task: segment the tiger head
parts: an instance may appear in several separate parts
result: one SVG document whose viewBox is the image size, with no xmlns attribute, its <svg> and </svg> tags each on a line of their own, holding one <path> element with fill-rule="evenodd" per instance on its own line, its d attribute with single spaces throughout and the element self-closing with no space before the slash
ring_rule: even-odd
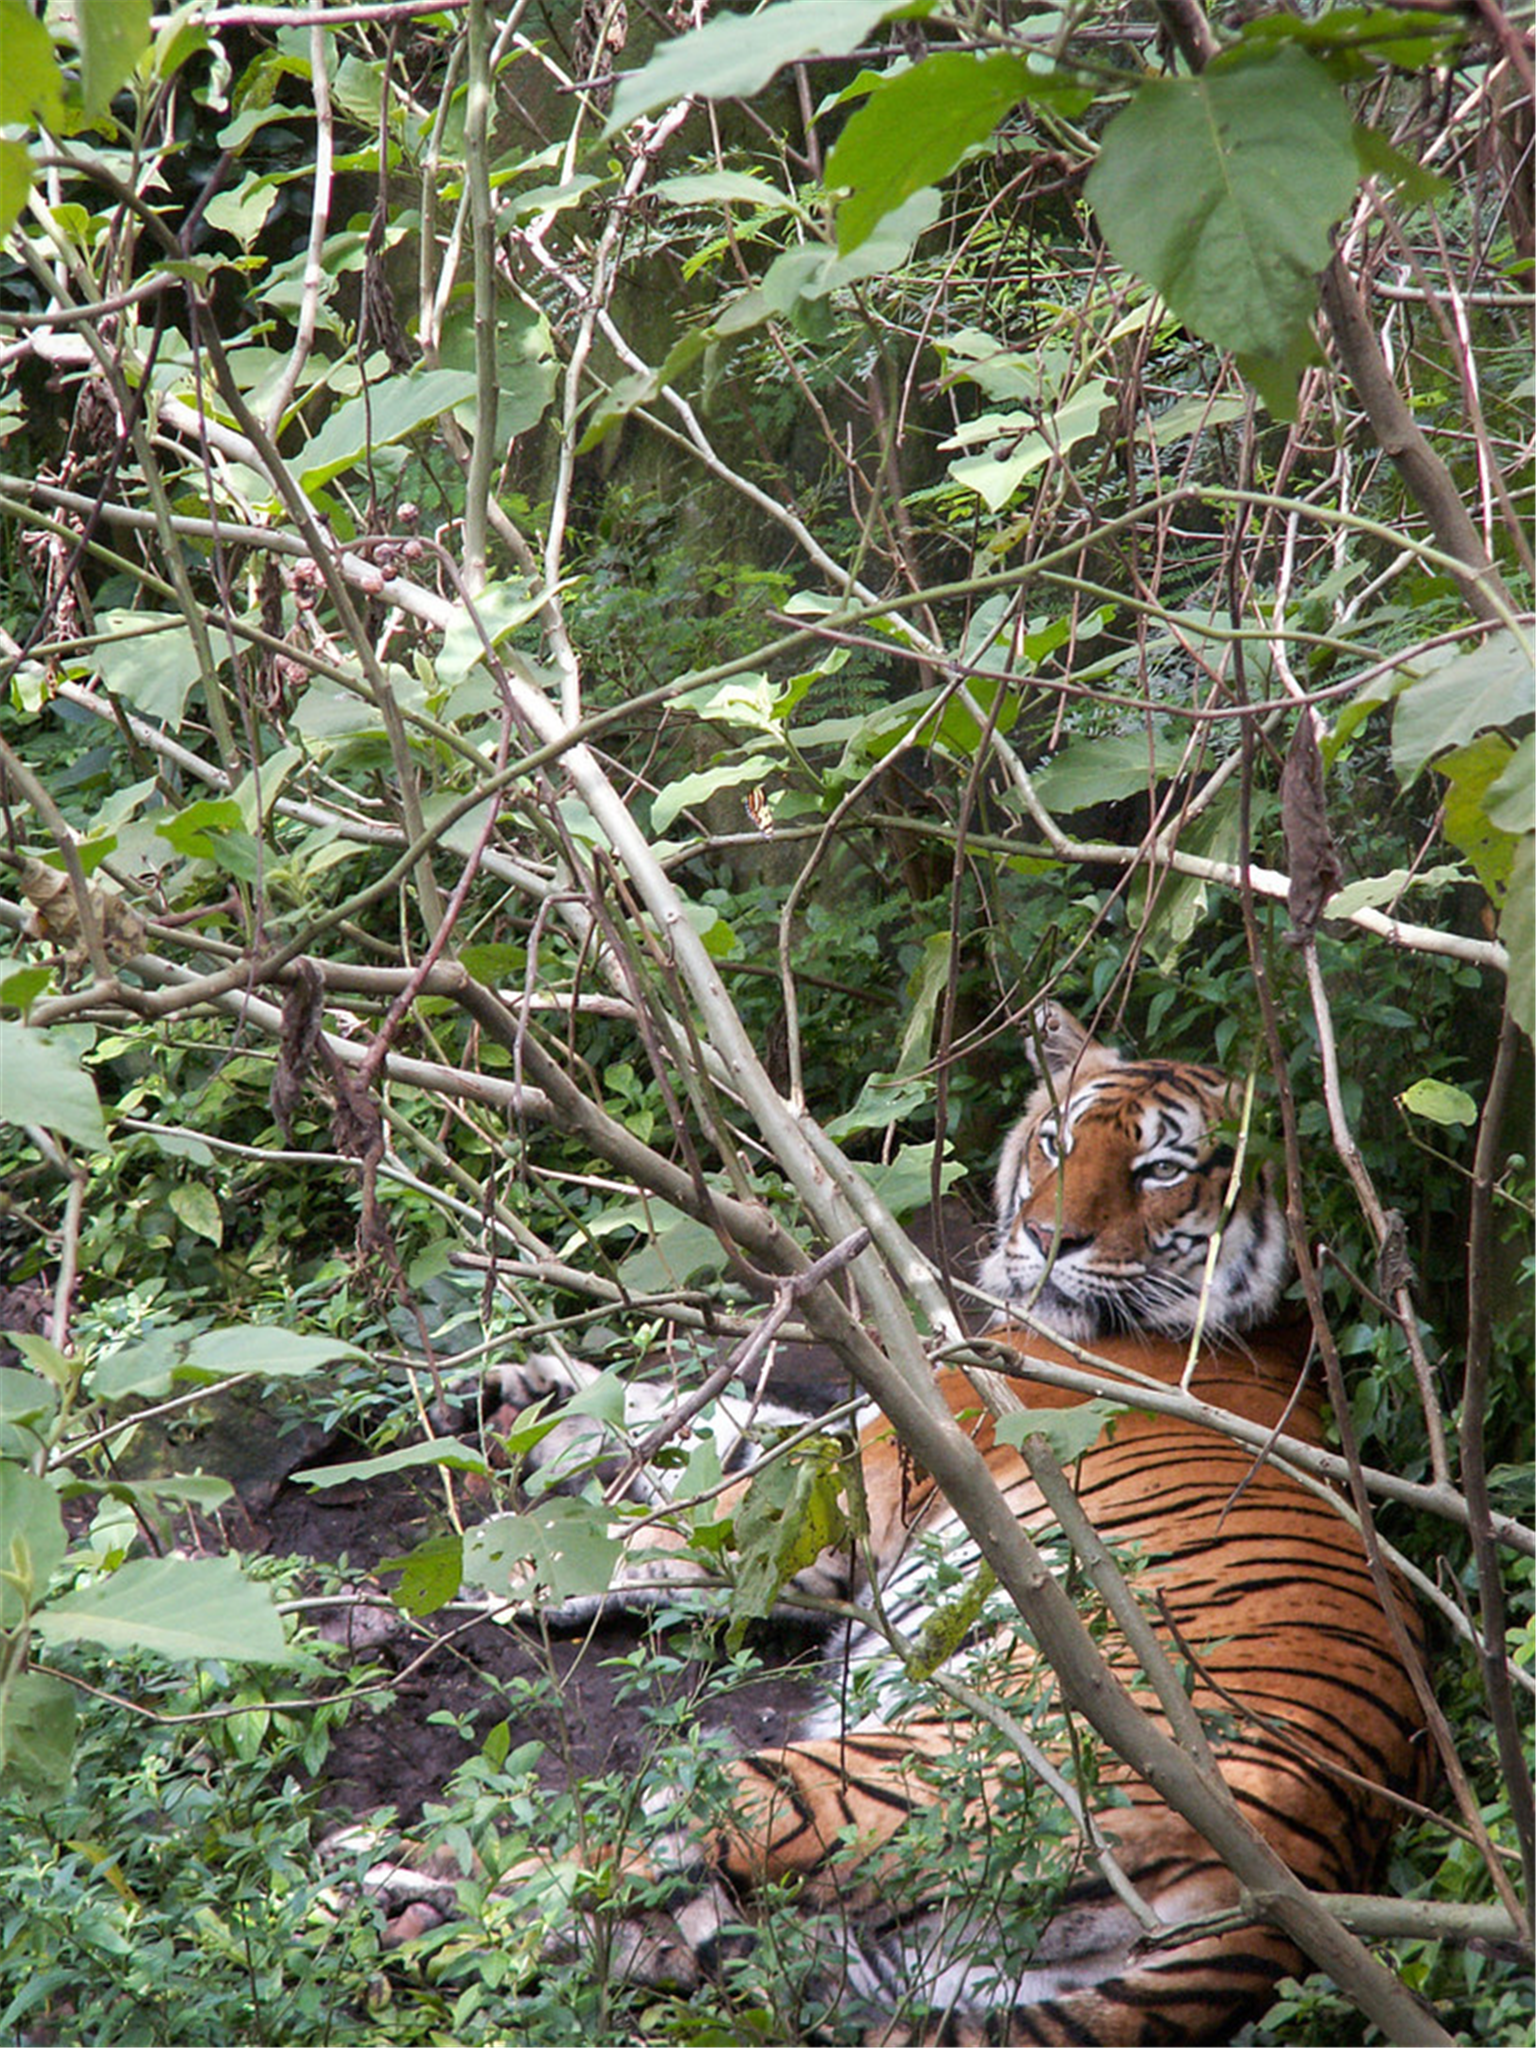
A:
<svg viewBox="0 0 1536 2048">
<path fill-rule="evenodd" d="M 1207 1068 L 1166 1060 L 1129 1061 L 1098 1041 L 1056 1004 L 1045 1003 L 1033 1018 L 1029 1050 L 1042 1079 L 1004 1146 L 996 1182 L 997 1239 L 978 1276 L 984 1290 L 1075 1342 L 1136 1330 L 1188 1337 L 1198 1324 L 1213 1340 L 1261 1326 L 1272 1318 L 1290 1270 L 1284 1222 L 1265 1177 L 1251 1176 L 1224 1218 L 1235 1151 L 1215 1132 L 1235 1111 L 1234 1090 L 1224 1075 Z M 1213 1269 L 1210 1246 L 1219 1230 Z"/>
</svg>

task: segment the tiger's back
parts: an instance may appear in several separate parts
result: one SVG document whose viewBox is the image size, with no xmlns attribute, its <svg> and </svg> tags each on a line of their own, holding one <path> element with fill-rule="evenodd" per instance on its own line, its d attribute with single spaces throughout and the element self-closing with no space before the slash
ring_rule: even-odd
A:
<svg viewBox="0 0 1536 2048">
<path fill-rule="evenodd" d="M 1363 1890 L 1376 1882 L 1396 1817 L 1390 1795 L 1422 1800 L 1429 1762 L 1401 1643 L 1418 1648 L 1417 1618 L 1405 1597 L 1393 1601 L 1402 1640 L 1378 1598 L 1358 1533 L 1292 1478 L 1198 1423 L 1132 1408 L 1074 1466 L 1074 1490 L 1098 1533 L 1119 1556 L 1141 1560 L 1133 1586 L 1203 1719 L 1220 1768 L 1248 1819 L 1298 1874 L 1319 1890 Z M 1268 2003 L 1279 1977 L 1305 1967 L 1297 1949 L 1277 1930 L 1240 1916 L 1238 1886 L 1218 1857 L 1130 1766 L 1107 1754 L 1100 1762 L 1098 1827 L 1166 1934 L 1148 1935 L 1091 1868 L 1068 1883 L 1032 1956 L 1014 1960 L 974 1951 L 942 1904 L 923 1912 L 907 1890 L 901 1919 L 883 1922 L 877 1912 L 850 1921 L 842 1955 L 829 1962 L 843 2003 L 897 2008 L 896 2028 L 870 2038 L 1100 2044 L 1223 2040 Z M 820 1903 L 878 1900 L 903 1863 L 893 1793 L 907 1813 L 938 1797 L 927 1774 L 960 1746 L 968 1732 L 950 1716 L 924 1709 L 886 1723 L 815 1717 L 811 1739 L 740 1761 L 737 1804 L 751 1824 L 715 1836 L 711 1855 L 733 1898 L 797 1873 Z M 1255 1344 L 1246 1356 L 1203 1351 L 1189 1391 L 1247 1420 L 1315 1442 L 1321 1433 L 1317 1401 L 1297 1392 L 1294 1346 Z M 931 1486 L 914 1478 L 883 1424 L 875 1424 L 860 1446 L 872 1526 L 942 1534 L 965 1579 L 967 1537 Z M 1005 1500 L 1030 1534 L 1048 1538 L 1053 1520 L 1018 1451 L 998 1441 L 967 1376 L 950 1371 L 939 1380 L 950 1409 L 975 1439 Z M 1096 1341 L 1095 1353 L 1139 1376 L 1177 1386 L 1187 1362 L 1187 1346 L 1122 1336 Z M 1014 1767 L 1005 1758 L 975 1798 L 963 1825 L 988 1836 Z M 1005 1705 L 1050 1681 L 1018 1647 L 998 1696 Z M 1002 1332 L 1021 1364 L 1074 1365 L 1069 1354 L 1037 1336 Z M 1113 1627 L 1101 1646 L 1116 1677 L 1137 1689 L 1139 1658 Z M 1082 1398 L 1027 1379 L 1014 1382 L 1026 1406 L 1070 1407 Z M 1213 1914 L 1231 1923 L 1209 1936 L 1172 1931 Z M 900 1575 L 895 1544 L 880 1561 L 888 1577 Z M 1164 1719 L 1142 1687 L 1137 1695 L 1158 1722 Z"/>
</svg>

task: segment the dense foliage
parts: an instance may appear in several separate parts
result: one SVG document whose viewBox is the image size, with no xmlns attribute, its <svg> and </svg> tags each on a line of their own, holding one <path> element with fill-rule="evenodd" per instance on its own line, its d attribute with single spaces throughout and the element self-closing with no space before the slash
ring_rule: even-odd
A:
<svg viewBox="0 0 1536 2048">
<path fill-rule="evenodd" d="M 211 1406 L 345 1435 L 344 1484 L 425 1467 L 442 1485 L 441 1528 L 397 1582 L 412 1627 L 484 1579 L 486 1494 L 553 1578 L 600 1579 L 610 1555 L 594 1502 L 528 1502 L 441 1418 L 498 1357 L 564 1346 L 608 1409 L 637 1359 L 667 1346 L 685 1389 L 811 1258 L 870 1230 L 843 1282 L 897 1381 L 962 1341 L 964 1259 L 923 1266 L 899 1226 L 957 1192 L 980 1211 L 1002 1131 L 1029 1089 L 1021 1020 L 1049 993 L 1121 1041 L 1256 1077 L 1252 1146 L 1287 1182 L 1302 1285 L 1364 1503 L 1433 1611 L 1446 1784 L 1398 1850 L 1395 1911 L 1368 1931 L 1463 2039 L 1526 2039 L 1531 1895 L 1531 1088 L 1536 820 L 1530 636 L 1531 46 L 1527 16 L 1360 7 L 1052 10 L 789 0 L 751 11 L 560 0 L 304 7 L 1 0 L 1 813 L 0 1320 L 0 1787 L 15 1864 L 0 1924 L 0 2026 L 21 2040 L 781 2039 L 807 2024 L 804 1921 L 774 1920 L 719 2012 L 627 1995 L 597 1967 L 541 1968 L 530 1903 L 485 1895 L 425 1964 L 384 1978 L 371 1916 L 316 1853 L 330 1733 L 391 1693 L 313 1627 L 354 1584 L 241 1551 L 229 1481 L 183 1433 Z M 632 1780 L 540 1795 L 513 1695 L 445 1799 L 445 1821 L 492 1859 L 641 1828 Z M 628 1677 L 669 1774 L 707 1787 L 717 1745 L 653 1692 L 660 1650 Z M 1314 1979 L 1271 2015 L 1272 2040 L 1360 2038 L 1347 1993 Z M 827 1288 L 793 1309 L 871 1385 Z M 771 1544 L 743 1567 L 761 1609 L 792 1565 Z M 1066 1823 L 1032 1790 L 1020 1832 L 1035 1844 Z M 733 1638 L 708 1686 L 736 1685 L 757 1653 Z"/>
</svg>

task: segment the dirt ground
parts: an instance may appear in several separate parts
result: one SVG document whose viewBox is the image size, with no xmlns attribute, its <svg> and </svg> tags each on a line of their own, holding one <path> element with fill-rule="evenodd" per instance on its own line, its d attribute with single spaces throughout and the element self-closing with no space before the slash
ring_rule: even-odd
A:
<svg viewBox="0 0 1536 2048">
<path fill-rule="evenodd" d="M 360 1707 L 334 1736 L 320 1792 L 340 1822 L 388 1807 L 409 1827 L 496 1723 L 508 1720 L 513 1745 L 536 1739 L 547 1745 L 539 1773 L 550 1784 L 613 1770 L 637 1777 L 644 1772 L 649 1739 L 632 1699 L 618 1699 L 610 1660 L 629 1654 L 644 1635 L 644 1624 L 621 1619 L 565 1640 L 489 1621 L 469 1621 L 452 1606 L 413 1624 L 387 1598 L 397 1576 L 374 1577 L 375 1567 L 446 1525 L 440 1483 L 407 1474 L 317 1492 L 291 1476 L 279 1485 L 269 1505 L 250 1514 L 249 1538 L 264 1551 L 336 1565 L 359 1592 L 379 1591 L 379 1605 L 339 1610 L 320 1621 L 320 1632 L 396 1675 L 392 1702 L 376 1713 Z M 702 1716 L 712 1725 L 728 1725 L 744 1750 L 781 1741 L 814 1693 L 813 1681 L 804 1676 L 768 1678 L 708 1702 Z M 704 1678 L 701 1664 L 683 1673 L 658 1669 L 649 1697 L 669 1702 Z M 814 1662 L 814 1639 L 786 1628 L 774 1630 L 773 1657 Z M 523 1688 L 552 1669 L 558 1695 L 529 1705 Z M 472 1730 L 473 1740 L 434 1717 L 447 1713 Z"/>
<path fill-rule="evenodd" d="M 359 1446 L 310 1438 L 284 1447 L 236 1425 L 223 1471 L 258 1444 L 256 1471 L 233 1470 L 248 1527 L 241 1545 L 340 1567 L 349 1586 L 382 1594 L 378 1605 L 338 1611 L 320 1623 L 321 1631 L 399 1676 L 392 1704 L 377 1712 L 358 1709 L 334 1739 L 320 1793 L 339 1821 L 389 1808 L 409 1827 L 496 1723 L 508 1720 L 513 1744 L 537 1739 L 546 1745 L 539 1772 L 550 1785 L 612 1770 L 643 1776 L 650 1739 L 632 1696 L 618 1699 L 610 1660 L 628 1655 L 645 1636 L 644 1622 L 620 1618 L 574 1639 L 553 1639 L 493 1622 L 468 1622 L 451 1607 L 418 1623 L 409 1623 L 387 1595 L 399 1579 L 372 1576 L 382 1559 L 398 1557 L 446 1523 L 439 1475 L 419 1472 L 316 1490 L 293 1476 L 307 1466 L 356 1458 Z M 706 1726 L 727 1725 L 744 1751 L 783 1742 L 816 1694 L 816 1636 L 785 1623 L 754 1639 L 767 1664 L 796 1667 L 707 1700 L 699 1710 Z M 814 1411 L 847 1394 L 847 1378 L 830 1353 L 815 1345 L 779 1346 L 773 1370 L 775 1398 Z M 984 1233 L 964 1205 L 952 1198 L 907 1226 L 915 1242 L 949 1271 L 973 1271 Z M 650 1697 L 660 1703 L 703 1683 L 705 1665 L 678 1672 L 657 1668 Z M 530 1704 L 526 1684 L 553 1669 L 559 1692 Z M 472 1740 L 435 1717 L 446 1713 L 471 1730 Z"/>
</svg>

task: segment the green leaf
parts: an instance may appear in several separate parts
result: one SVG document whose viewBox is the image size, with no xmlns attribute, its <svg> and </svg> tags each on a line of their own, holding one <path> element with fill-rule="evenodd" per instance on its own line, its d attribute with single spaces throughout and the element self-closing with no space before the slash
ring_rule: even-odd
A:
<svg viewBox="0 0 1536 2048">
<path fill-rule="evenodd" d="M 1500 920 L 1499 935 L 1509 954 L 1508 1000 L 1511 1017 L 1529 1038 L 1536 1038 L 1536 834 L 1526 833 L 1517 843 Z"/>
<path fill-rule="evenodd" d="M 531 591 L 525 582 L 488 584 L 475 600 L 473 618 L 466 603 L 456 604 L 443 632 L 442 643 L 434 664 L 438 685 L 451 688 L 462 682 L 485 657 L 487 639 L 495 649 L 517 628 L 536 616 L 550 599 L 543 589 Z"/>
<path fill-rule="evenodd" d="M 891 1161 L 877 1166 L 860 1164 L 858 1170 L 887 1209 L 898 1219 L 927 1205 L 933 1198 L 934 1185 L 933 1164 L 936 1141 L 903 1145 Z M 967 1175 L 966 1165 L 947 1156 L 940 1167 L 938 1181 L 941 1194 Z"/>
<path fill-rule="evenodd" d="M 216 843 L 209 835 L 245 830 L 245 820 L 240 804 L 233 797 L 196 799 L 177 811 L 161 814 L 153 824 L 154 832 L 185 858 L 210 860 L 216 858 Z"/>
<path fill-rule="evenodd" d="M 666 1294 L 724 1272 L 728 1257 L 715 1231 L 658 1201 L 650 1201 L 642 1208 L 613 1213 L 612 1220 L 648 1231 L 647 1241 L 620 1264 L 619 1275 L 626 1287 L 640 1294 Z"/>
<path fill-rule="evenodd" d="M 106 1132 L 94 1084 L 80 1066 L 78 1056 L 79 1034 L 41 1031 L 18 1023 L 0 1021 L 0 1123 L 41 1126 L 92 1152 L 106 1149 Z"/>
<path fill-rule="evenodd" d="M 36 1373 L 61 1390 L 71 1387 L 79 1376 L 79 1367 L 49 1339 L 37 1333 L 10 1332 L 10 1341 Z"/>
<path fill-rule="evenodd" d="M 652 803 L 651 828 L 653 834 L 663 834 L 682 811 L 725 789 L 760 783 L 779 772 L 780 763 L 768 757 L 754 756 L 687 774 L 658 791 Z"/>
<path fill-rule="evenodd" d="M 475 395 L 478 381 L 472 372 L 437 368 L 390 377 L 371 386 L 367 395 L 341 404 L 295 461 L 305 490 L 313 496 L 328 482 L 360 461 L 370 448 L 396 443 Z"/>
<path fill-rule="evenodd" d="M 1353 141 L 1362 172 L 1375 176 L 1394 189 L 1402 199 L 1411 203 L 1428 204 L 1446 197 L 1451 189 L 1447 180 L 1426 168 L 1416 159 L 1399 150 L 1377 131 L 1364 124 L 1357 124 L 1353 130 Z"/>
<path fill-rule="evenodd" d="M 700 174 L 682 174 L 662 179 L 648 188 L 649 195 L 663 204 L 710 208 L 722 205 L 747 204 L 780 212 L 795 211 L 795 202 L 773 184 L 760 177 L 735 170 Z"/>
<path fill-rule="evenodd" d="M 840 1501 L 843 1449 L 831 1438 L 817 1440 L 789 1457 L 776 1458 L 755 1472 L 735 1519 L 735 1538 L 741 1556 L 730 1602 L 731 1624 L 727 1640 L 732 1651 L 738 1646 L 750 1621 L 770 1616 L 782 1591 L 796 1573 L 813 1565 L 824 1550 L 841 1541 L 847 1533 L 847 1520 Z"/>
<path fill-rule="evenodd" d="M 1528 735 L 1519 744 L 1504 770 L 1486 791 L 1485 802 L 1488 817 L 1498 828 L 1514 834 L 1528 833 L 1536 828 L 1536 736 Z"/>
<path fill-rule="evenodd" d="M 177 1660 L 218 1659 L 243 1663 L 282 1664 L 296 1661 L 269 1591 L 246 1578 L 233 1557 L 131 1560 L 114 1573 L 50 1606 L 34 1618 L 39 1632 L 51 1643 L 90 1640 L 122 1654 L 150 1653 Z"/>
<path fill-rule="evenodd" d="M 75 1738 L 75 1702 L 73 1688 L 47 1674 L 24 1671 L 12 1676 L 0 1690 L 0 1782 L 9 1779 L 49 1795 L 65 1791 L 70 1781 Z"/>
<path fill-rule="evenodd" d="M 0 1463 L 0 1628 L 16 1628 L 44 1597 L 51 1577 L 65 1557 L 67 1542 L 58 1492 L 46 1481 L 16 1463 Z"/>
<path fill-rule="evenodd" d="M 856 48 L 871 28 L 890 15 L 925 15 L 933 5 L 893 4 L 893 0 L 783 0 L 752 15 L 718 15 L 703 27 L 682 37 L 661 42 L 642 70 L 620 80 L 615 95 L 609 133 L 689 95 L 707 98 L 751 97 L 783 66 L 810 55 L 838 55 Z"/>
<path fill-rule="evenodd" d="M 51 35 L 24 0 L 0 0 L 0 47 L 4 50 L 0 69 L 0 126 L 30 128 L 35 121 L 46 128 L 58 128 L 63 114 L 62 82 Z M 31 166 L 25 150 L 17 145 L 30 184 Z M 6 233 L 12 222 L 4 222 Z"/>
<path fill-rule="evenodd" d="M 1485 890 L 1497 902 L 1507 886 L 1518 838 L 1492 822 L 1487 806 L 1488 791 L 1502 781 L 1514 756 L 1509 742 L 1498 732 L 1484 732 L 1465 746 L 1439 758 L 1435 770 L 1445 778 L 1442 824 L 1446 840 L 1465 856 Z"/>
<path fill-rule="evenodd" d="M 189 1506 L 208 1513 L 233 1497 L 236 1490 L 230 1481 L 215 1474 L 195 1473 L 191 1474 L 169 1474 L 141 1481 L 115 1479 L 101 1483 L 100 1490 L 115 1499 L 127 1502 L 144 1502 L 152 1507 L 175 1508 Z"/>
<path fill-rule="evenodd" d="M 623 1546 L 609 1531 L 609 1511 L 602 1503 L 557 1497 L 541 1500 L 522 1513 L 494 1517 L 467 1532 L 464 1539 L 464 1578 L 499 1595 L 510 1590 L 518 1564 L 529 1561 L 537 1581 L 554 1600 L 602 1594 L 609 1589 Z"/>
<path fill-rule="evenodd" d="M 1107 384 L 1091 378 L 1065 402 L 1041 415 L 1047 423 L 1037 426 L 1035 415 L 993 413 L 971 423 L 940 446 L 946 449 L 984 439 L 997 445 L 980 454 L 964 457 L 950 464 L 948 473 L 955 483 L 976 493 L 993 513 L 1001 510 L 1029 475 L 1098 432 L 1100 420 L 1111 395 Z"/>
<path fill-rule="evenodd" d="M 20 1466 L 30 1467 L 54 1432 L 54 1420 L 59 1404 L 58 1392 L 40 1372 L 0 1367 L 0 1459 L 13 1460 Z M 0 1515 L 0 1569 L 4 1568 L 5 1521 Z M 18 1333 L 6 1333 L 17 1346 L 28 1341 Z"/>
<path fill-rule="evenodd" d="M 402 1470 L 430 1465 L 485 1474 L 490 1469 L 483 1453 L 456 1438 L 437 1438 L 413 1444 L 370 1458 L 297 1471 L 292 1476 L 299 1483 L 321 1490 L 358 1481 L 365 1481 Z"/>
<path fill-rule="evenodd" d="M 366 1359 L 366 1352 L 339 1339 L 294 1333 L 269 1325 L 237 1325 L 208 1330 L 191 1321 L 151 1327 L 140 1339 L 97 1361 L 90 1376 L 95 1397 L 109 1400 L 135 1396 L 157 1399 L 168 1392 L 176 1378 L 220 1379 L 249 1371 L 276 1378 L 305 1376 L 340 1358 Z"/>
<path fill-rule="evenodd" d="M 7 139 L 0 139 L 0 238 L 7 238 L 26 204 L 33 182 L 33 165 L 31 156 L 23 143 Z"/>
<path fill-rule="evenodd" d="M 179 728 L 187 697 L 201 678 L 201 662 L 190 632 L 180 615 L 115 609 L 99 616 L 98 630 L 120 636 L 97 647 L 95 657 L 102 682 L 111 693 L 149 719 L 164 723 L 172 732 Z"/>
<path fill-rule="evenodd" d="M 85 114 L 93 119 L 107 110 L 112 99 L 131 76 L 150 42 L 151 0 L 74 0 L 73 9 L 80 48 L 82 95 Z"/>
<path fill-rule="evenodd" d="M 1459 865 L 1442 865 L 1416 873 L 1403 869 L 1394 869 L 1380 876 L 1363 878 L 1347 885 L 1330 898 L 1326 907 L 1328 918 L 1343 918 L 1362 908 L 1377 908 L 1397 901 L 1409 887 L 1435 887 L 1467 880 L 1467 871 Z"/>
<path fill-rule="evenodd" d="M 1146 792 L 1157 780 L 1174 773 L 1183 758 L 1183 747 L 1162 737 L 1150 742 L 1145 734 L 1111 735 L 1072 742 L 1032 774 L 1036 794 L 1050 811 L 1067 813 Z"/>
<path fill-rule="evenodd" d="M 488 942 L 464 947 L 457 955 L 466 972 L 483 985 L 496 988 L 517 984 L 527 968 L 527 947 L 513 942 Z"/>
<path fill-rule="evenodd" d="M 1007 113 L 1037 86 L 1044 90 L 1060 83 L 1032 70 L 1029 59 L 1004 53 L 982 56 L 960 52 L 940 52 L 878 83 L 862 107 L 852 114 L 826 160 L 825 183 L 829 189 L 846 188 L 850 194 L 837 211 L 838 250 L 845 256 L 866 239 L 876 222 L 924 187 L 937 184 L 953 170 L 968 149 L 987 140 Z"/>
<path fill-rule="evenodd" d="M 1063 1409 L 1028 1409 L 1011 1411 L 997 1418 L 994 1431 L 998 1442 L 1021 1449 L 1027 1436 L 1043 1436 L 1060 1463 L 1070 1465 L 1097 1443 L 1107 1427 L 1125 1411 L 1124 1403 L 1105 1399 L 1095 1399 Z"/>
<path fill-rule="evenodd" d="M 1475 1126 L 1478 1119 L 1477 1102 L 1462 1089 L 1434 1078 L 1423 1078 L 1401 1093 L 1397 1099 L 1404 1109 L 1442 1126 Z"/>
<path fill-rule="evenodd" d="M 1536 713 L 1536 678 L 1529 652 L 1513 632 L 1501 630 L 1488 635 L 1476 648 L 1455 656 L 1409 681 L 1397 696 L 1393 720 L 1392 746 L 1394 766 L 1401 782 L 1407 783 L 1440 754 L 1461 746 L 1489 727 L 1507 730 L 1520 719 Z"/>
<path fill-rule="evenodd" d="M 251 1371 L 270 1377 L 304 1377 L 341 1358 L 368 1361 L 369 1353 L 360 1347 L 337 1338 L 291 1332 L 275 1325 L 241 1324 L 211 1329 L 191 1339 L 178 1371 L 222 1377 Z"/>
<path fill-rule="evenodd" d="M 839 289 L 894 271 L 906 263 L 918 238 L 935 223 L 942 207 L 938 193 L 925 187 L 878 221 L 856 249 L 844 256 L 823 243 L 807 242 L 789 249 L 773 261 L 764 277 L 759 296 L 768 311 L 795 319 L 803 318 L 807 309 Z M 746 322 L 746 301 L 738 301 L 738 318 Z M 722 332 L 726 323 L 722 319 L 715 331 Z"/>
<path fill-rule="evenodd" d="M 418 1618 L 439 1610 L 457 1595 L 463 1579 L 463 1540 L 451 1532 L 430 1536 L 403 1556 L 381 1560 L 377 1568 L 381 1572 L 400 1571 L 403 1577 L 394 1595 L 397 1604 L 411 1615 Z"/>
<path fill-rule="evenodd" d="M 1332 257 L 1330 230 L 1351 203 L 1359 177 L 1349 108 L 1325 69 L 1298 49 L 1282 47 L 1219 58 L 1196 79 L 1148 79 L 1108 129 L 1086 190 L 1116 260 L 1154 286 L 1180 320 L 1218 347 L 1286 374 L 1308 345 L 1308 324 L 1316 304 L 1316 278 Z"/>
<path fill-rule="evenodd" d="M 223 1244 L 223 1221 L 218 1201 L 210 1189 L 202 1182 L 179 1182 L 171 1187 L 168 1198 L 171 1210 L 188 1230 L 217 1246 Z"/>
<path fill-rule="evenodd" d="M 21 968 L 0 978 L 0 1005 L 20 1010 L 25 1015 L 36 1000 L 56 980 L 56 969 L 50 964 L 38 964 Z"/>
</svg>

